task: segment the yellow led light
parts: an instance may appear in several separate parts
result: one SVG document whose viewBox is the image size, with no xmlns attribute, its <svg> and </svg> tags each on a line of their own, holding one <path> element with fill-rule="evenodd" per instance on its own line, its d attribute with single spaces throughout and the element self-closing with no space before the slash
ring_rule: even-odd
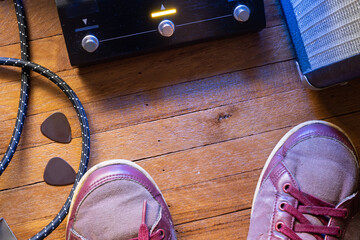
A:
<svg viewBox="0 0 360 240">
<path fill-rule="evenodd" d="M 167 10 L 156 12 L 151 13 L 151 17 L 153 18 L 169 15 L 176 14 L 177 10 L 175 9 L 171 9 Z"/>
</svg>

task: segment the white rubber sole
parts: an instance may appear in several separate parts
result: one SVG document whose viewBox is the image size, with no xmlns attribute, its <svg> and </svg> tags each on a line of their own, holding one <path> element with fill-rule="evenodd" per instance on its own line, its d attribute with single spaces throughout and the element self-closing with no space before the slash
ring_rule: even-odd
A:
<svg viewBox="0 0 360 240">
<path fill-rule="evenodd" d="M 313 120 L 311 121 L 307 121 L 298 125 L 294 127 L 285 134 L 280 140 L 270 154 L 267 160 L 259 178 L 255 191 L 254 196 L 252 203 L 251 214 L 252 215 L 254 207 L 255 201 L 257 197 L 261 184 L 263 178 L 267 168 L 275 154 L 281 147 L 290 136 L 303 127 L 307 126 L 308 125 L 318 123 L 326 125 L 334 128 L 338 130 L 344 134 L 350 141 L 350 142 L 354 148 L 355 149 L 354 145 L 347 134 L 339 127 L 336 125 L 329 122 L 324 121 L 320 120 Z M 359 164 L 357 161 L 356 163 L 359 168 Z M 357 155 L 355 151 L 356 157 Z"/>
<path fill-rule="evenodd" d="M 159 188 L 153 179 L 148 172 L 138 165 L 128 160 L 120 159 L 113 159 L 115 160 L 110 160 L 97 164 L 88 170 L 81 179 L 78 184 L 74 192 L 74 193 L 70 207 L 69 211 L 69 215 L 67 221 L 66 227 L 66 231 L 67 233 L 67 228 L 68 226 L 70 213 L 72 212 L 74 203 L 78 195 L 80 190 L 84 184 L 89 175 L 90 175 L 97 170 L 104 167 L 112 165 L 127 165 L 133 167 L 138 170 L 146 176 L 152 183 L 157 189 L 160 193 L 161 192 Z M 162 197 L 165 203 L 166 205 L 166 200 Z"/>
</svg>

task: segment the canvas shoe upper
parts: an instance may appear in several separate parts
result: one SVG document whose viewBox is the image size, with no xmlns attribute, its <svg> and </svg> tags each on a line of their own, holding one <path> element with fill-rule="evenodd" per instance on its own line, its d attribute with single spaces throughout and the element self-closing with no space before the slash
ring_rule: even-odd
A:
<svg viewBox="0 0 360 240">
<path fill-rule="evenodd" d="M 275 240 L 279 239 L 310 240 L 318 240 L 322 239 L 329 240 L 341 239 L 350 240 L 359 239 L 360 234 L 359 207 L 358 183 L 359 179 L 359 168 L 355 149 L 351 142 L 343 131 L 334 125 L 323 121 L 310 121 L 299 125 L 288 132 L 280 141 L 269 156 L 260 178 L 255 192 L 248 236 L 248 240 Z"/>
<path fill-rule="evenodd" d="M 70 209 L 66 233 L 66 240 L 110 240 L 114 239 L 119 240 L 176 240 L 174 228 L 168 207 L 159 189 L 156 185 L 154 181 L 146 171 L 134 163 L 123 160 L 111 160 L 97 165 L 90 169 L 81 180 L 75 192 Z"/>
</svg>

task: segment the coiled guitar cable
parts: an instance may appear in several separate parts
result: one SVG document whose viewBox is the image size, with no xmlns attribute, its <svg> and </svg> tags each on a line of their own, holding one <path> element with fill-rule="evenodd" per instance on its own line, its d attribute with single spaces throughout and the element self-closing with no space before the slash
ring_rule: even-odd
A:
<svg viewBox="0 0 360 240">
<path fill-rule="evenodd" d="M 8 58 L 0 57 L 0 65 L 22 67 L 22 72 L 21 89 L 18 114 L 13 135 L 8 148 L 0 164 L 0 176 L 10 163 L 20 139 L 20 137 L 24 123 L 27 106 L 29 85 L 29 71 L 37 72 L 47 78 L 58 86 L 67 96 L 73 105 L 78 117 L 80 124 L 82 136 L 82 148 L 80 164 L 78 172 L 76 176 L 75 182 L 65 203 L 55 218 L 50 223 L 34 236 L 29 239 L 32 240 L 43 239 L 46 237 L 60 225 L 68 213 L 75 188 L 87 169 L 90 152 L 90 131 L 86 114 L 84 109 L 79 99 L 70 86 L 57 75 L 48 69 L 37 64 L 29 61 L 28 46 L 26 24 L 23 5 L 21 0 L 14 0 L 14 3 L 17 16 L 20 36 L 21 52 L 22 59 Z"/>
<path fill-rule="evenodd" d="M 28 102 L 29 82 L 29 69 L 22 69 L 21 74 L 21 83 L 19 105 L 15 125 L 11 139 L 7 149 L 0 163 L 0 177 L 10 162 L 15 152 L 19 142 L 23 127 L 26 116 L 27 106 Z M 21 54 L 21 58 L 26 61 L 30 60 L 29 59 L 29 48 L 27 36 L 26 21 L 22 4 L 21 0 L 14 0 L 15 9 L 17 18 L 20 38 Z"/>
</svg>

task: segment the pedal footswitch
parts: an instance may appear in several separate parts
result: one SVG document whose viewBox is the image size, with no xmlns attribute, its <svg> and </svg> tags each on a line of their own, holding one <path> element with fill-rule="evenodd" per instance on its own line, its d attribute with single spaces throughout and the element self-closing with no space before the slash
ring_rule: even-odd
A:
<svg viewBox="0 0 360 240">
<path fill-rule="evenodd" d="M 93 35 L 86 35 L 82 40 L 81 44 L 84 50 L 90 53 L 95 52 L 99 45 L 99 42 L 97 38 Z"/>
<path fill-rule="evenodd" d="M 173 22 L 169 20 L 165 20 L 161 21 L 158 27 L 158 30 L 161 35 L 165 37 L 170 37 L 174 34 L 175 28 L 175 26 Z"/>
</svg>

